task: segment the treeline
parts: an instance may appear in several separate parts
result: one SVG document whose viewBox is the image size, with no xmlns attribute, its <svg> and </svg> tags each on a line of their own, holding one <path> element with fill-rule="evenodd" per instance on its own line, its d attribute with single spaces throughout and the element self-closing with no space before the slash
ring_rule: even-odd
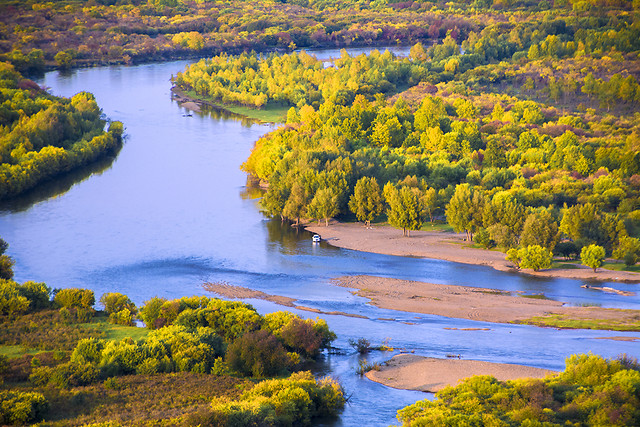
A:
<svg viewBox="0 0 640 427">
<path fill-rule="evenodd" d="M 573 355 L 567 359 L 564 372 L 544 379 L 525 379 L 502 382 L 490 376 L 475 376 L 454 387 L 449 387 L 437 393 L 435 401 L 423 400 L 398 411 L 398 420 L 405 426 L 442 425 L 495 425 L 506 426 L 539 425 L 550 426 L 587 425 L 627 426 L 640 424 L 640 366 L 637 360 L 625 355 L 615 360 L 608 360 L 591 355 Z"/>
<path fill-rule="evenodd" d="M 284 2 L 270 3 L 250 1 L 201 1 L 163 0 L 153 1 L 126 0 L 117 2 L 107 1 L 78 2 L 68 1 L 38 2 L 6 1 L 0 5 L 0 52 L 6 61 L 11 61 L 21 72 L 38 72 L 51 65 L 63 68 L 87 64 L 122 63 L 200 56 L 207 54 L 256 50 L 264 51 L 278 49 L 291 50 L 297 47 L 343 46 L 409 43 L 429 39 L 436 40 L 445 36 L 448 31 L 465 34 L 477 24 L 445 9 L 432 11 L 431 3 L 417 4 L 411 8 L 395 8 L 383 3 L 373 6 L 360 2 Z"/>
<path fill-rule="evenodd" d="M 44 364 L 34 358 L 28 371 L 29 387 L 4 387 L 3 400 L 21 404 L 0 407 L 0 418 L 4 424 L 18 424 L 65 416 L 49 406 L 42 388 L 53 386 L 61 391 L 103 383 L 110 387 L 118 383 L 117 377 L 132 375 L 145 376 L 175 373 L 207 374 L 222 378 L 230 376 L 260 378 L 286 375 L 299 369 L 305 361 L 312 360 L 336 338 L 323 320 L 306 320 L 287 312 L 278 312 L 260 316 L 251 305 L 205 297 L 189 297 L 173 300 L 152 298 L 139 310 L 127 296 L 117 293 L 105 293 L 100 300 L 105 312 L 94 311 L 95 298 L 93 291 L 82 289 L 52 290 L 43 283 L 28 282 L 21 284 L 8 280 L 0 280 L 0 323 L 2 344 L 19 345 L 53 350 L 58 356 Z M 258 383 L 233 400 L 221 398 L 213 401 L 209 409 L 181 419 L 187 425 L 206 423 L 213 425 L 228 425 L 240 419 L 258 425 L 268 421 L 279 425 L 310 425 L 312 418 L 336 415 L 345 403 L 340 385 L 331 379 L 315 380 L 309 372 L 300 372 L 286 378 Z M 90 330 L 96 316 L 107 316 L 112 324 L 131 325 L 136 315 L 143 319 L 151 330 L 143 339 L 108 339 L 92 336 L 78 339 L 70 348 L 64 337 L 50 337 L 39 344 L 33 337 L 37 329 L 52 329 L 60 335 L 73 335 L 65 325 L 82 324 L 81 329 Z M 0 366 L 3 377 L 12 371 L 9 361 L 3 357 Z"/>
<path fill-rule="evenodd" d="M 86 92 L 79 93 L 69 99 L 57 97 L 48 94 L 32 81 L 22 77 L 11 64 L 0 62 L 0 199 L 18 195 L 57 175 L 89 164 L 104 156 L 116 153 L 122 145 L 123 124 L 119 122 L 111 122 L 108 131 L 104 131 L 105 121 L 93 95 Z"/>
</svg>

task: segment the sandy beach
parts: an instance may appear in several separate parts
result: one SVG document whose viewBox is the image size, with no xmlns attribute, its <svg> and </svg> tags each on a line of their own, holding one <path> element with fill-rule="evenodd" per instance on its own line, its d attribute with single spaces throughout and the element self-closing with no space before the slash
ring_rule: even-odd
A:
<svg viewBox="0 0 640 427">
<path fill-rule="evenodd" d="M 622 272 L 600 269 L 595 272 L 590 268 L 540 270 L 536 272 L 532 270 L 515 270 L 509 261 L 505 261 L 505 254 L 498 251 L 473 248 L 469 247 L 464 239 L 464 235 L 450 232 L 428 231 L 411 231 L 410 237 L 402 237 L 402 231 L 389 226 L 374 226 L 370 229 L 366 229 L 361 223 L 352 223 L 346 224 L 332 221 L 328 227 L 309 224 L 306 228 L 310 231 L 321 235 L 323 240 L 332 245 L 348 249 L 389 255 L 423 257 L 477 265 L 486 265 L 502 271 L 517 271 L 535 276 L 548 277 L 556 277 L 576 279 L 640 283 L 640 273 Z"/>
<path fill-rule="evenodd" d="M 395 356 L 378 370 L 372 370 L 366 373 L 367 378 L 374 381 L 394 388 L 414 390 L 429 392 L 436 392 L 448 386 L 454 386 L 462 379 L 476 375 L 490 375 L 501 381 L 523 378 L 544 378 L 558 373 L 554 371 L 518 365 L 495 363 L 471 360 L 429 358 L 410 354 L 401 354 Z"/>
</svg>

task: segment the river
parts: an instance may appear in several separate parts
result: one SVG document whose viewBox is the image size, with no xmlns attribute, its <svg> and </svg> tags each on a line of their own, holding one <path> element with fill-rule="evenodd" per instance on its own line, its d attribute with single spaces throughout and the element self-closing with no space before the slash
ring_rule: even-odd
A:
<svg viewBox="0 0 640 427">
<path fill-rule="evenodd" d="M 344 289 L 331 285 L 330 279 L 342 275 L 365 274 L 538 293 L 573 304 L 600 304 L 606 307 L 640 308 L 640 298 L 606 294 L 581 288 L 582 281 L 534 278 L 445 261 L 377 255 L 311 244 L 310 235 L 265 218 L 259 211 L 255 193 L 246 188 L 246 176 L 239 168 L 258 138 L 273 128 L 212 112 L 190 113 L 171 99 L 169 78 L 184 68 L 188 61 L 128 66 L 117 66 L 48 73 L 40 82 L 57 95 L 70 96 L 82 90 L 93 92 L 107 117 L 125 123 L 126 142 L 114 162 L 107 161 L 2 206 L 0 213 L 0 235 L 11 245 L 8 252 L 16 261 L 16 281 L 39 280 L 53 287 L 88 287 L 98 295 L 112 290 L 128 294 L 138 305 L 152 296 L 172 298 L 203 293 L 202 282 L 221 281 L 299 299 L 302 305 L 363 315 L 366 319 L 338 316 L 323 316 L 338 335 L 339 354 L 325 355 L 318 371 L 339 378 L 350 398 L 341 418 L 329 425 L 388 425 L 394 423 L 396 410 L 429 395 L 422 393 L 390 389 L 355 375 L 359 358 L 347 340 L 364 337 L 373 342 L 436 357 L 459 353 L 463 358 L 529 365 L 562 371 L 566 356 L 590 351 L 609 358 L 624 353 L 640 358 L 638 343 L 599 339 L 614 336 L 636 336 L 640 334 L 538 328 L 526 326 L 493 324 L 376 309 Z M 249 300 L 262 313 L 283 309 L 273 303 Z M 369 354 L 370 361 L 387 359 L 397 352 Z M 486 331 L 463 331 L 444 328 L 490 328 Z M 617 289 L 636 290 L 636 285 L 613 284 Z M 324 56 L 339 56 L 333 50 Z M 309 312 L 296 312 L 306 318 Z"/>
</svg>

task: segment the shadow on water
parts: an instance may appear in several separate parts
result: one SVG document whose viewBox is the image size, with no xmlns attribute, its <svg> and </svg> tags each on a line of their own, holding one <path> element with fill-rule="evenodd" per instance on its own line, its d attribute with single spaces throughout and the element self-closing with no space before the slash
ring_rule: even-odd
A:
<svg viewBox="0 0 640 427">
<path fill-rule="evenodd" d="M 0 201 L 0 212 L 9 212 L 14 213 L 26 211 L 34 205 L 38 203 L 63 194 L 70 190 L 73 186 L 95 175 L 100 175 L 112 167 L 122 146 L 121 145 L 114 154 L 104 157 L 88 165 L 54 177 L 38 185 L 32 189 L 16 197 L 6 200 Z"/>
</svg>

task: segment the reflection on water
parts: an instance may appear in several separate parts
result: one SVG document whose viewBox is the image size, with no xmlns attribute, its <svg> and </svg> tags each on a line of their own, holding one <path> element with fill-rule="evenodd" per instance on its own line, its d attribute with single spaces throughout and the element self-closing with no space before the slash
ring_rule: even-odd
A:
<svg viewBox="0 0 640 427">
<path fill-rule="evenodd" d="M 30 190 L 16 197 L 9 199 L 0 201 L 0 211 L 18 212 L 26 210 L 37 203 L 48 199 L 56 197 L 67 192 L 76 184 L 81 182 L 94 175 L 100 175 L 112 166 L 122 147 L 118 147 L 115 155 L 108 155 L 86 166 L 63 174 L 42 183 Z"/>
</svg>

